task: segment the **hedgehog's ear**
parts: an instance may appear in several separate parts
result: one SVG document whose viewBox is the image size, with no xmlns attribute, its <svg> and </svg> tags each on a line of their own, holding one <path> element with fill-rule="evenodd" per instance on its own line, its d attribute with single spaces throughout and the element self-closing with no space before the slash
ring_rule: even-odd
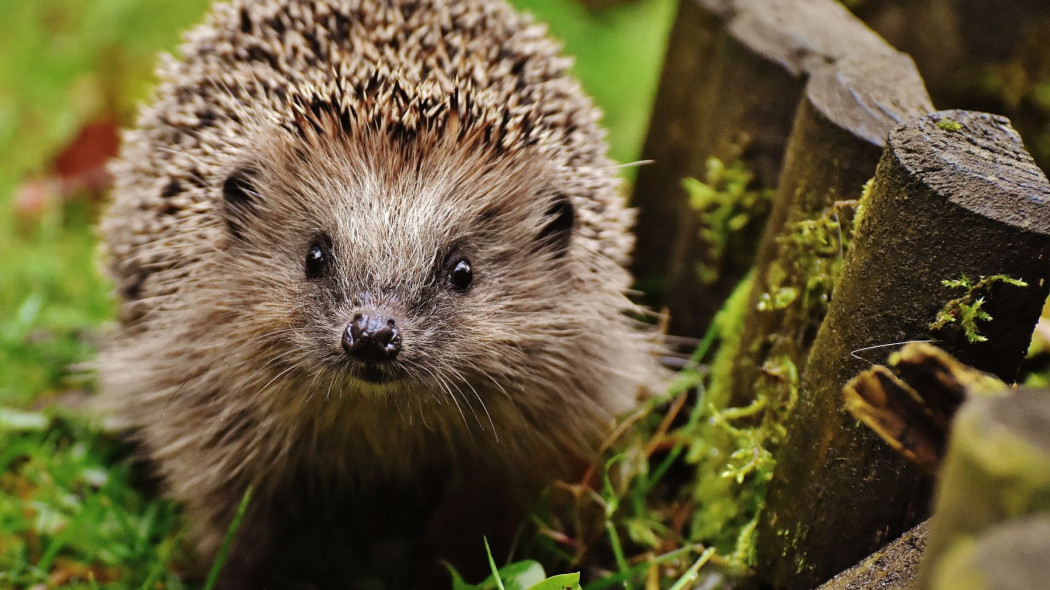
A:
<svg viewBox="0 0 1050 590">
<path fill-rule="evenodd" d="M 222 211 L 228 227 L 232 235 L 237 238 L 241 238 L 244 229 L 248 220 L 256 215 L 258 206 L 259 194 L 256 188 L 257 171 L 249 166 L 242 166 L 230 173 L 223 183 L 222 188 L 223 202 Z"/>
<path fill-rule="evenodd" d="M 568 250 L 576 220 L 575 209 L 569 197 L 563 194 L 558 194 L 552 202 L 545 215 L 545 224 L 539 235 L 539 241 L 545 247 L 549 248 L 559 256 L 564 255 Z"/>
</svg>

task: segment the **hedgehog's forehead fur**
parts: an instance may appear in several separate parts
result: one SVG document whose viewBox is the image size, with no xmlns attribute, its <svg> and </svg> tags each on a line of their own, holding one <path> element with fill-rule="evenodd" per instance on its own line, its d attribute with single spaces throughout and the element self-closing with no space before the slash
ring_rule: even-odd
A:
<svg viewBox="0 0 1050 590">
<path fill-rule="evenodd" d="M 238 0 L 216 6 L 207 24 L 188 36 L 192 45 L 208 47 L 197 69 L 188 62 L 171 62 L 166 77 L 184 88 L 189 81 L 198 84 L 198 97 L 215 99 L 234 120 L 255 111 L 302 135 L 325 115 L 331 115 L 347 135 L 361 129 L 380 130 L 394 139 L 446 136 L 499 153 L 510 152 L 538 144 L 551 158 L 575 165 L 597 163 L 605 158 L 603 133 L 597 125 L 598 112 L 567 73 L 572 60 L 560 55 L 558 45 L 546 37 L 546 28 L 512 12 L 503 2 L 488 0 L 464 2 L 429 0 L 385 2 L 373 0 L 303 0 L 255 2 Z"/>
<path fill-rule="evenodd" d="M 308 241 L 323 236 L 352 251 L 355 275 L 372 274 L 379 280 L 385 274 L 376 267 L 396 268 L 401 262 L 429 259 L 460 242 L 486 234 L 486 240 L 519 251 L 539 234 L 553 205 L 583 188 L 572 180 L 572 171 L 553 163 L 533 146 L 516 146 L 513 151 L 435 131 L 405 132 L 393 137 L 383 129 L 346 127 L 340 114 L 323 112 L 318 116 L 298 118 L 298 123 L 277 128 L 252 125 L 246 135 L 251 151 L 230 161 L 233 174 L 246 174 L 261 223 Z"/>
</svg>

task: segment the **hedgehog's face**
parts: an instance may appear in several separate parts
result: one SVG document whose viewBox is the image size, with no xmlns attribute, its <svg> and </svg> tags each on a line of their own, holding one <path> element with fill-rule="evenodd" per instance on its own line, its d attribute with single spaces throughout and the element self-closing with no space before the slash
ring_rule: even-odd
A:
<svg viewBox="0 0 1050 590">
<path fill-rule="evenodd" d="M 302 378 L 339 391 L 427 392 L 443 397 L 490 386 L 498 390 L 520 386 L 521 375 L 551 380 L 550 367 L 570 368 L 574 336 L 587 330 L 592 319 L 578 279 L 590 254 L 573 242 L 577 216 L 567 187 L 551 164 L 524 153 L 494 161 L 483 154 L 457 153 L 453 145 L 417 151 L 387 144 L 368 147 L 371 158 L 341 146 L 341 155 L 298 153 L 286 160 L 272 158 L 234 167 L 221 188 L 230 259 L 244 269 L 234 273 L 239 300 L 254 303 L 238 313 L 247 337 L 274 350 L 275 368 L 286 379 Z"/>
</svg>

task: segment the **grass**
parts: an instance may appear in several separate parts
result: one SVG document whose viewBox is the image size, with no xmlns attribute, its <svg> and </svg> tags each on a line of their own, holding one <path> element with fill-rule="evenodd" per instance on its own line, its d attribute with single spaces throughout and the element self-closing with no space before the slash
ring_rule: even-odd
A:
<svg viewBox="0 0 1050 590">
<path fill-rule="evenodd" d="M 128 446 L 88 419 L 62 408 L 91 395 L 95 387 L 90 371 L 79 368 L 91 360 L 115 310 L 108 283 L 98 274 L 93 227 L 104 198 L 97 190 L 57 190 L 54 159 L 89 124 L 100 120 L 132 124 L 136 104 L 148 96 L 157 51 L 174 49 L 180 32 L 201 18 L 208 0 L 0 0 L 5 23 L 0 34 L 0 588 L 177 589 L 188 587 L 180 573 L 187 554 L 180 541 L 181 524 L 178 507 L 151 494 L 129 458 Z M 604 110 L 614 158 L 625 162 L 637 159 L 673 6 L 671 0 L 647 0 L 593 16 L 566 0 L 522 0 L 516 4 L 546 21 L 576 59 L 575 71 Z"/>
<path fill-rule="evenodd" d="M 94 388 L 90 377 L 74 367 L 93 357 L 102 327 L 116 312 L 106 283 L 95 270 L 95 240 L 92 229 L 100 206 L 96 196 L 86 193 L 37 199 L 29 206 L 19 184 L 49 175 L 53 157 L 90 121 L 104 117 L 129 118 L 134 104 L 148 88 L 155 51 L 175 43 L 178 28 L 198 18 L 203 2 L 153 3 L 104 0 L 76 2 L 0 0 L 6 24 L 0 38 L 0 588 L 183 588 L 175 561 L 181 553 L 176 536 L 179 525 L 177 506 L 145 495 L 128 458 L 126 445 L 82 417 L 49 409 L 61 400 L 80 397 Z"/>
<path fill-rule="evenodd" d="M 168 502 L 147 498 L 137 490 L 134 470 L 127 459 L 123 443 L 74 417 L 23 413 L 20 428 L 7 421 L 0 433 L 0 582 L 2 588 L 97 588 L 163 587 L 173 589 L 184 588 L 172 560 L 182 553 L 172 533 L 178 525 L 178 508 Z"/>
</svg>

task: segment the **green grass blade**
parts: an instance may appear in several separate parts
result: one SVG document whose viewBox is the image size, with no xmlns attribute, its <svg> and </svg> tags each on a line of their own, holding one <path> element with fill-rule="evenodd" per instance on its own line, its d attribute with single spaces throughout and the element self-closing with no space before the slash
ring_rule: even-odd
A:
<svg viewBox="0 0 1050 590">
<path fill-rule="evenodd" d="M 505 590 L 504 586 L 493 558 L 490 547 L 487 540 L 487 537 L 483 537 L 483 539 L 490 568 L 492 572 L 493 579 L 496 585 L 499 590 Z"/>
<path fill-rule="evenodd" d="M 224 565 L 226 560 L 236 533 L 240 526 L 241 522 L 251 498 L 253 489 L 250 485 L 245 492 L 235 515 L 230 525 L 227 530 L 219 552 L 213 564 L 206 581 L 203 590 L 212 590 Z"/>
</svg>

